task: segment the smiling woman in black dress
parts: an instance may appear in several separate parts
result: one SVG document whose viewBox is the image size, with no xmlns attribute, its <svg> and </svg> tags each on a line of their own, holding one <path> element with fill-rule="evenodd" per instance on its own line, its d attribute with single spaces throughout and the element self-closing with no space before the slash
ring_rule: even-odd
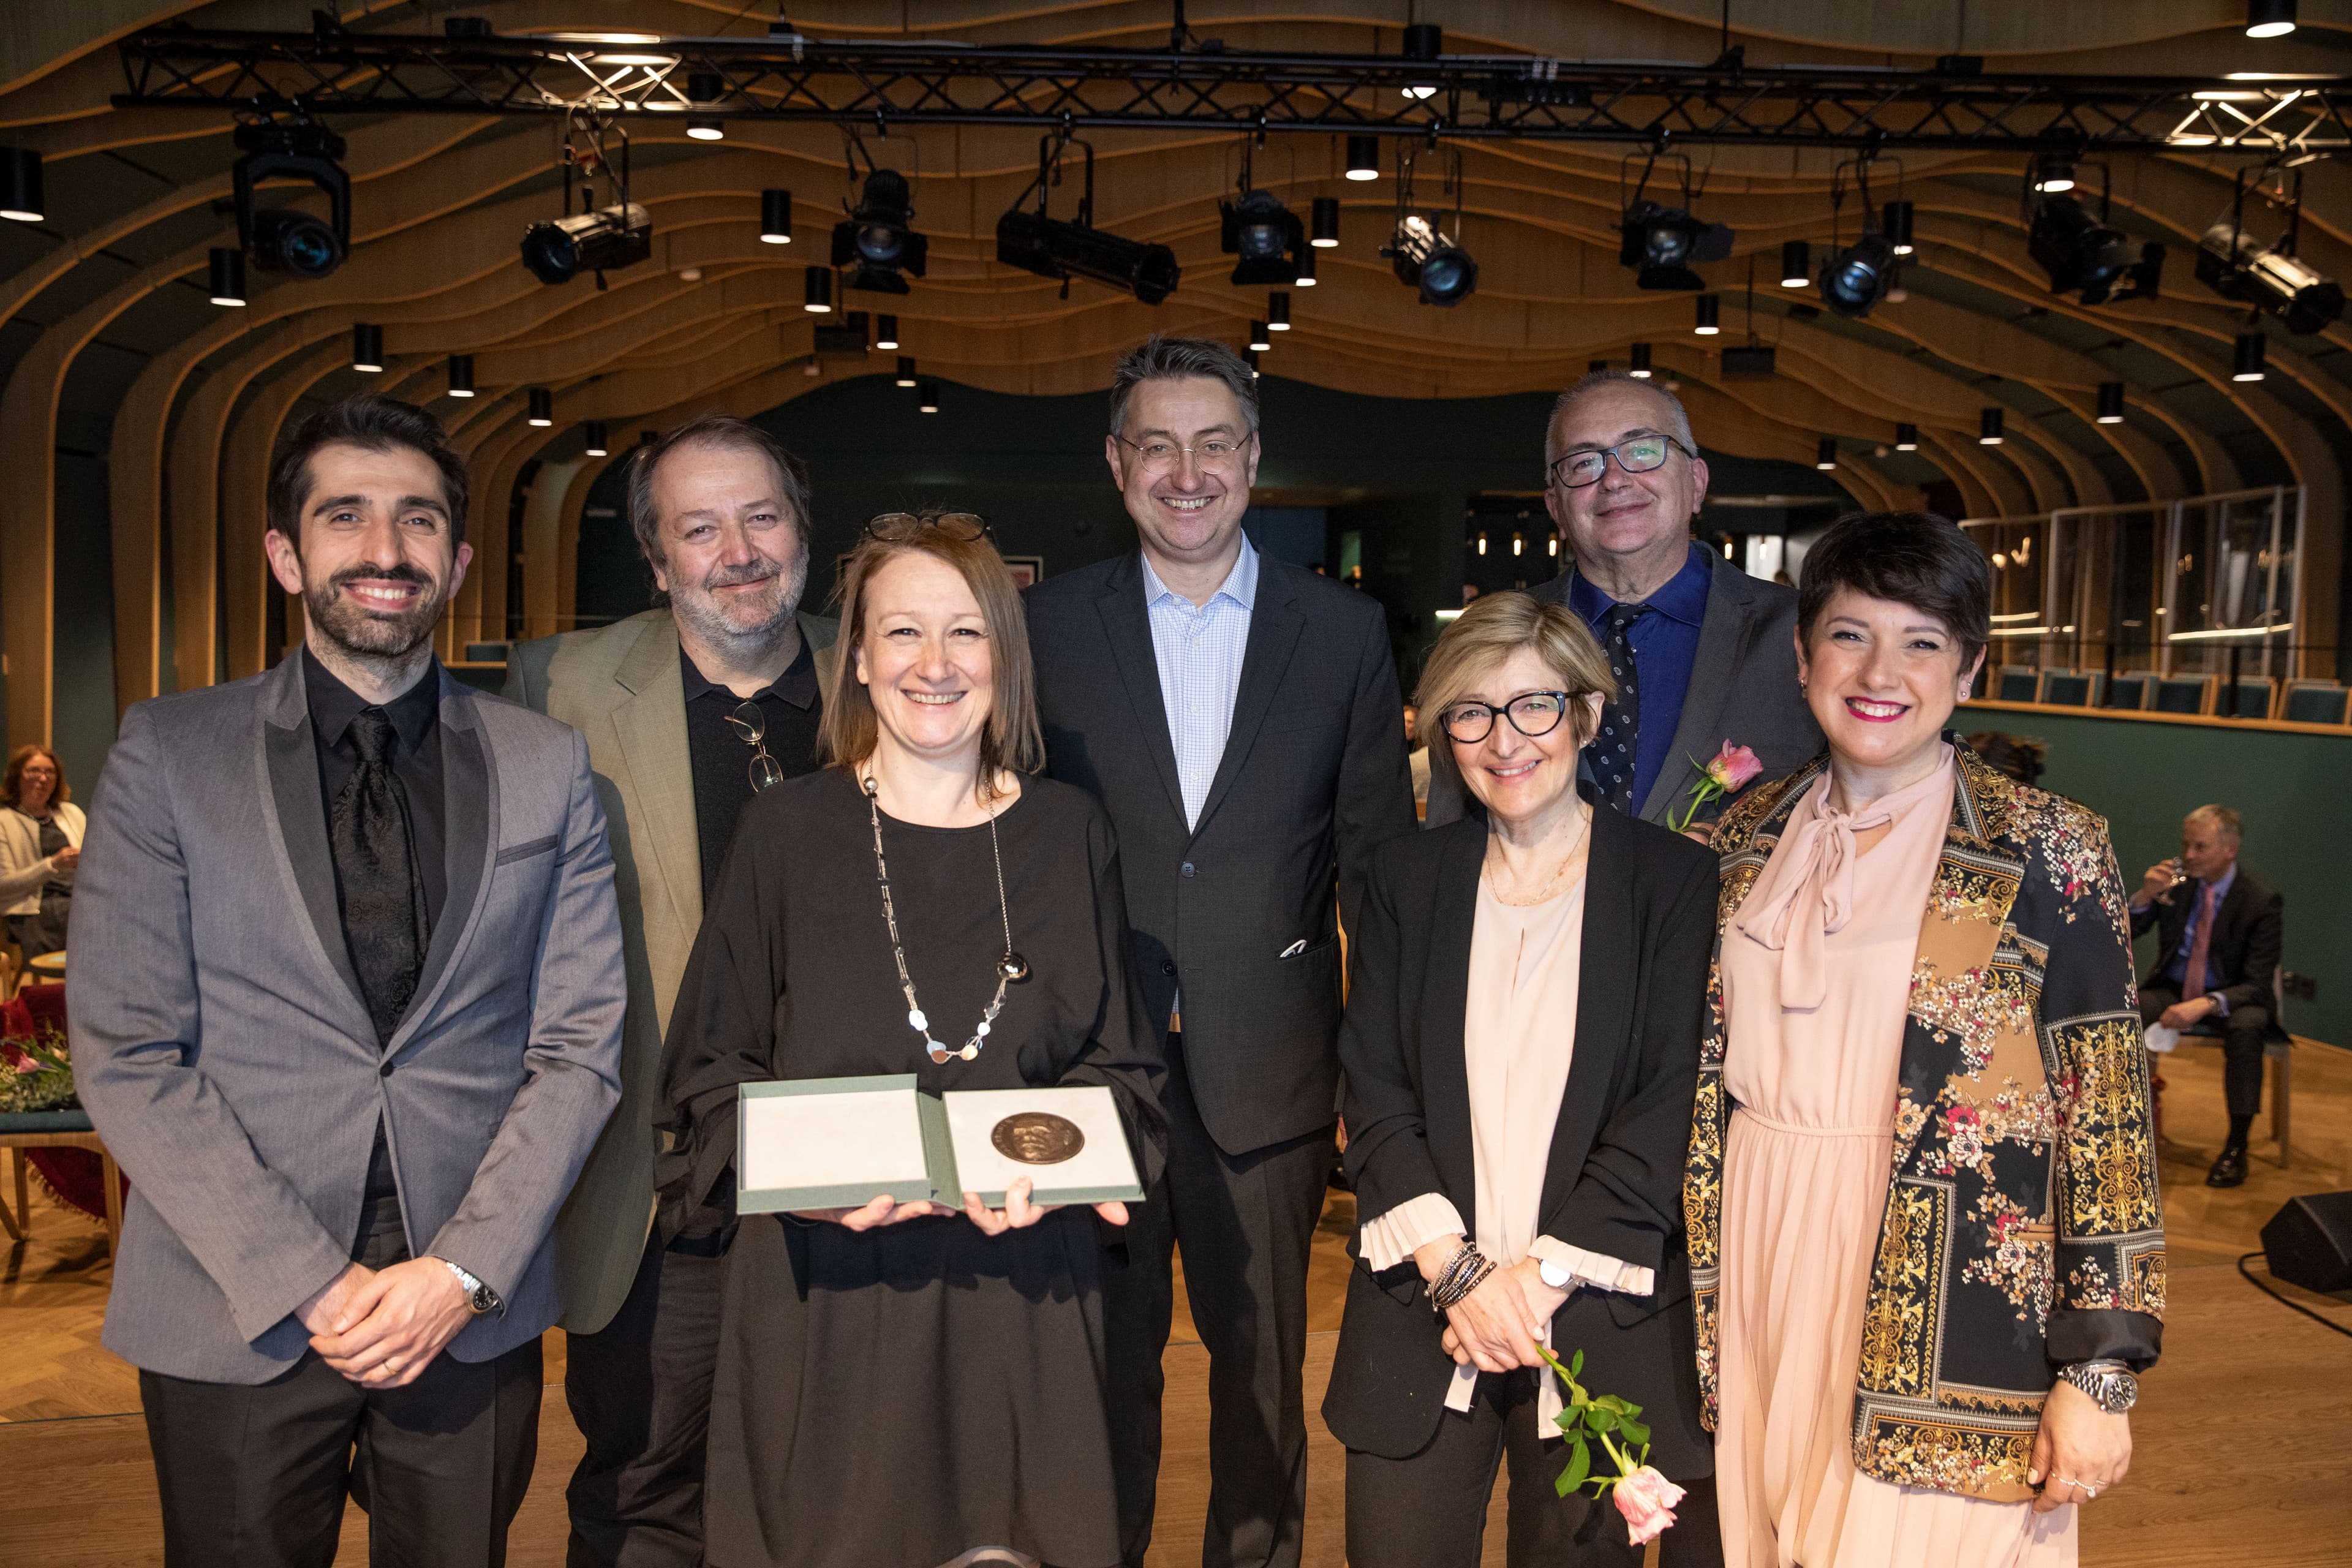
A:
<svg viewBox="0 0 2352 1568">
<path fill-rule="evenodd" d="M 877 520 L 844 572 L 842 695 L 824 717 L 831 766 L 764 791 L 744 810 L 676 1005 L 666 1054 L 662 1221 L 667 1235 L 725 1225 L 733 1188 L 736 1086 L 745 1081 L 914 1072 L 928 1091 L 1100 1083 L 1117 1099 L 1146 1185 L 1160 1164 L 1160 1051 L 1132 979 L 1113 832 L 1090 795 L 1029 773 L 1040 755 L 1025 635 L 1015 584 L 979 526 L 955 517 Z M 706 1487 L 706 1561 L 715 1568 L 930 1568 L 980 1547 L 1008 1547 L 1061 1568 L 1108 1568 L 1119 1561 L 1105 1408 L 1101 1278 L 1124 1206 L 1040 1210 L 1018 1184 L 1001 1212 L 877 1200 L 853 1211 L 742 1216 L 728 1249 Z M 1009 952 L 1024 976 L 1002 985 L 1002 1007 L 980 1034 Z M 888 876 L 897 951 L 877 869 L 877 833 Z M 898 957 L 924 1022 L 911 1022 Z"/>
</svg>

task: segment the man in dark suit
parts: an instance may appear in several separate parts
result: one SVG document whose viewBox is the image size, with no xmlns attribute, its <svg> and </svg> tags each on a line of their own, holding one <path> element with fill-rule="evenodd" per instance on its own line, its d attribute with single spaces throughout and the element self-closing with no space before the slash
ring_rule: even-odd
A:
<svg viewBox="0 0 2352 1568">
<path fill-rule="evenodd" d="M 2180 858 L 2149 867 L 2130 903 L 2134 935 L 2154 927 L 2159 931 L 2160 956 L 2139 990 L 2143 1021 L 2180 1032 L 2204 1024 L 2221 1029 L 2225 1054 L 2224 1084 L 2229 1121 L 2228 1140 L 2209 1171 L 2208 1185 L 2231 1187 L 2245 1181 L 2248 1134 L 2262 1098 L 2263 1047 L 2277 1009 L 2272 987 L 2283 950 L 2283 897 L 2239 863 L 2242 818 L 2230 806 L 2210 804 L 2190 812 L 2182 824 Z"/>
<path fill-rule="evenodd" d="M 1253 373 L 1222 344 L 1156 337 L 1122 361 L 1115 374 L 1107 458 L 1140 538 L 1140 551 L 1039 584 L 1026 600 L 1050 773 L 1096 793 L 1118 829 L 1128 907 L 1148 1009 L 1168 1026 L 1168 1172 L 1129 1223 L 1128 1268 L 1112 1275 L 1107 1303 L 1113 1430 L 1124 1556 L 1139 1565 L 1150 1540 L 1160 1448 L 1162 1354 L 1172 1312 L 1171 1247 L 1181 1242 L 1190 1309 L 1211 1358 L 1211 1493 L 1202 1557 L 1206 1568 L 1298 1563 L 1304 1517 L 1306 1437 L 1302 1389 L 1307 1267 L 1335 1142 L 1340 960 L 1334 914 L 1351 926 L 1370 849 L 1414 825 L 1391 654 L 1378 603 L 1312 573 L 1260 556 L 1241 531 L 1259 457 Z"/>
<path fill-rule="evenodd" d="M 1680 401 L 1656 383 L 1610 369 L 1587 374 L 1560 395 L 1547 429 L 1545 506 L 1574 554 L 1571 569 L 1529 591 L 1535 597 L 1566 605 L 1584 619 L 1607 655 L 1621 689 L 1582 764 L 1602 799 L 1631 815 L 1661 823 L 1685 800 L 1702 765 L 1727 742 L 1754 750 L 1767 780 L 1790 773 L 1822 751 L 1822 737 L 1803 700 L 1794 655 L 1797 595 L 1793 589 L 1753 577 L 1692 538 L 1689 528 L 1706 496 L 1708 475 Z M 1459 784 L 1433 779 L 1426 819 L 1431 827 L 1456 819 L 1465 808 Z M 1709 822 L 1728 802 L 1719 797 L 1698 818 Z"/>
</svg>

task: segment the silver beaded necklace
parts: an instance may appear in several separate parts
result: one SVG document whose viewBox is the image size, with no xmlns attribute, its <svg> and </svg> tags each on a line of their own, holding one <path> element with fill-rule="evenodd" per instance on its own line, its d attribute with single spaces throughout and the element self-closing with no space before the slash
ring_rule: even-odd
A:
<svg viewBox="0 0 2352 1568">
<path fill-rule="evenodd" d="M 974 1031 L 960 1050 L 953 1051 L 929 1034 L 929 1021 L 919 1004 L 909 973 L 898 926 L 880 829 L 877 781 L 869 774 L 860 781 L 868 803 L 881 900 L 901 989 L 908 1005 L 907 1023 L 920 1035 L 931 1061 L 944 1064 L 953 1055 L 966 1061 L 975 1060 L 1003 1004 L 1007 984 L 1028 974 L 1026 961 L 1013 950 L 996 824 L 998 811 L 992 793 L 988 820 L 1004 942 L 1003 952 L 996 966 L 997 985 Z"/>
</svg>

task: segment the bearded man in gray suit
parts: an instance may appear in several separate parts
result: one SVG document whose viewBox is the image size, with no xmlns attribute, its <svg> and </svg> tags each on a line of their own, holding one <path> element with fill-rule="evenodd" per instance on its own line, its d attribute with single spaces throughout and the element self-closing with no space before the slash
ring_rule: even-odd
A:
<svg viewBox="0 0 2352 1568">
<path fill-rule="evenodd" d="M 129 710 L 98 788 L 79 882 L 68 1010 L 79 1088 L 98 1128 L 132 1182 L 103 1338 L 138 1368 L 172 1567 L 303 1568 L 332 1562 L 346 1496 L 368 1510 L 373 1563 L 434 1568 L 499 1563 L 532 1468 L 541 1390 L 540 1337 L 560 1310 L 554 1218 L 617 1098 L 624 987 L 611 858 L 584 743 L 571 729 L 458 683 L 434 658 L 430 638 L 467 564 L 466 467 L 431 415 L 393 400 L 358 396 L 302 421 L 272 460 L 266 547 L 276 581 L 305 602 L 305 646 L 264 676 L 142 702 Z"/>
</svg>

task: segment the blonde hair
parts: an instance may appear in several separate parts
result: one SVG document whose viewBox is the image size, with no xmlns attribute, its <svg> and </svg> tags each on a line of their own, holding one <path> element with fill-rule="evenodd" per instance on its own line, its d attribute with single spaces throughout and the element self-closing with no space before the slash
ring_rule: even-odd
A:
<svg viewBox="0 0 2352 1568">
<path fill-rule="evenodd" d="M 877 572 L 897 556 L 919 552 L 941 561 L 958 570 L 979 605 L 990 643 L 994 693 L 982 737 L 978 784 L 985 794 L 1000 769 L 1035 773 L 1045 760 L 1034 689 L 1034 676 L 1019 587 L 992 542 L 977 529 L 968 533 L 942 525 L 940 512 L 928 510 L 902 537 L 863 536 L 841 571 L 835 599 L 841 631 L 832 654 L 837 662 L 831 700 L 823 707 L 817 749 L 820 761 L 852 771 L 866 761 L 878 745 L 879 723 L 869 690 L 855 675 L 855 655 L 866 633 L 867 587 Z"/>
<path fill-rule="evenodd" d="M 1596 724 L 1583 699 L 1598 694 L 1605 703 L 1617 694 L 1605 656 L 1586 625 L 1565 606 L 1541 602 L 1523 592 L 1510 591 L 1480 595 L 1444 629 L 1426 663 L 1413 697 L 1420 712 L 1432 716 L 1433 727 L 1429 751 L 1432 767 L 1462 784 L 1451 741 L 1444 730 L 1444 713 L 1494 668 L 1522 649 L 1532 649 L 1569 693 L 1569 721 L 1579 748 L 1590 742 Z"/>
</svg>

